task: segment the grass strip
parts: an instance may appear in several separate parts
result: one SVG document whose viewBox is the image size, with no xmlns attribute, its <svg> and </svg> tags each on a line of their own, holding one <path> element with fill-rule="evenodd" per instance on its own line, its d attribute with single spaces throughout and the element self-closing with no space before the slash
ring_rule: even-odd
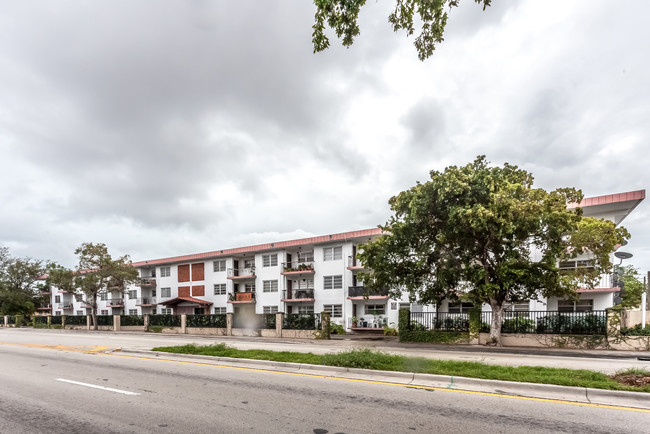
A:
<svg viewBox="0 0 650 434">
<path fill-rule="evenodd" d="M 191 344 L 180 346 L 152 348 L 156 351 L 183 354 L 189 354 L 298 363 L 378 370 L 421 373 L 506 381 L 510 381 L 615 390 L 646 392 L 650 393 L 650 385 L 639 387 L 621 384 L 603 373 L 587 370 L 525 366 L 514 367 L 488 364 L 477 362 L 438 360 L 402 356 L 368 349 L 351 349 L 343 352 L 318 355 L 311 353 L 281 352 L 266 350 L 239 350 L 222 343 L 205 346 Z M 650 371 L 643 371 L 646 375 L 650 375 Z"/>
</svg>

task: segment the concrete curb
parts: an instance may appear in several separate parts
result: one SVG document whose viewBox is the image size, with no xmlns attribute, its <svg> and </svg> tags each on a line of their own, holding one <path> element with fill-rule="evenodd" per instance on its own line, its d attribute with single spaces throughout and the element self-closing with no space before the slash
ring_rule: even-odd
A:
<svg viewBox="0 0 650 434">
<path fill-rule="evenodd" d="M 391 383 L 489 394 L 564 401 L 609 406 L 622 406 L 650 410 L 650 394 L 640 392 L 618 391 L 599 389 L 542 384 L 458 377 L 444 375 L 422 374 L 404 372 L 384 371 L 272 361 L 171 353 L 129 349 L 121 349 L 117 351 L 127 354 L 143 354 L 155 358 L 162 357 L 171 360 L 199 360 L 203 363 L 215 365 L 222 364 L 253 369 L 263 369 L 281 372 L 337 378 L 346 378 L 367 381 L 379 381 Z"/>
</svg>

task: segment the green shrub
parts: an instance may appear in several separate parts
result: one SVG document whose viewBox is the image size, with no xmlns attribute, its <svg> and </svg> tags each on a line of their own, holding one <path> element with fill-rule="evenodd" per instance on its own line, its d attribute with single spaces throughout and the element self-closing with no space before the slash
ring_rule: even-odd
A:
<svg viewBox="0 0 650 434">
<path fill-rule="evenodd" d="M 621 334 L 625 336 L 650 336 L 650 324 L 645 325 L 643 328 L 641 324 L 638 324 L 634 326 L 629 328 L 622 328 L 621 330 Z"/>
<path fill-rule="evenodd" d="M 531 319 L 520 317 L 515 318 L 505 319 L 502 324 L 502 333 L 530 333 L 535 331 L 535 322 Z"/>
<path fill-rule="evenodd" d="M 337 334 L 342 335 L 346 333 L 345 330 L 343 326 L 333 322 L 330 322 L 330 334 Z"/>
</svg>

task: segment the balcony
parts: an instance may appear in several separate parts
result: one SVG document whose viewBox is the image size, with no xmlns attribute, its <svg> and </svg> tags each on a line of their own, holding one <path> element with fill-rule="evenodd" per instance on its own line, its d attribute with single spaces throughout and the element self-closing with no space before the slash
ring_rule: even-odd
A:
<svg viewBox="0 0 650 434">
<path fill-rule="evenodd" d="M 39 292 L 40 296 L 49 296 L 53 293 L 49 290 L 43 290 Z"/>
<path fill-rule="evenodd" d="M 315 273 L 313 261 L 295 261 L 291 262 L 286 262 L 282 263 L 283 269 L 282 275 L 297 275 L 308 274 L 312 275 Z"/>
<path fill-rule="evenodd" d="M 236 293 L 230 293 L 229 295 L 229 299 L 228 303 L 255 303 L 255 292 L 238 292 Z"/>
<path fill-rule="evenodd" d="M 347 269 L 353 271 L 362 271 L 366 270 L 359 260 L 355 259 L 357 258 L 353 256 L 348 256 L 348 264 Z"/>
<path fill-rule="evenodd" d="M 381 299 L 388 298 L 388 289 L 372 289 L 362 286 L 350 286 L 348 289 L 348 299 L 364 299 L 366 296 L 370 299 Z"/>
<path fill-rule="evenodd" d="M 227 278 L 232 280 L 236 280 L 255 279 L 255 267 L 240 268 L 236 269 L 228 268 L 227 273 Z"/>
<path fill-rule="evenodd" d="M 50 304 L 46 305 L 44 305 L 40 307 L 37 308 L 37 310 L 50 310 L 52 309 L 52 305 Z"/>
<path fill-rule="evenodd" d="M 124 305 L 124 300 L 120 298 L 118 299 L 111 299 L 107 301 L 107 306 L 110 307 L 123 307 Z"/>
<path fill-rule="evenodd" d="M 65 310 L 69 310 L 73 309 L 73 305 L 70 301 L 69 303 L 62 303 L 58 304 L 58 309 Z"/>
<path fill-rule="evenodd" d="M 152 306 L 157 304 L 156 302 L 156 298 L 150 297 L 146 297 L 144 298 L 140 298 L 136 299 L 136 306 Z"/>
<path fill-rule="evenodd" d="M 155 278 L 149 277 L 147 278 L 142 278 L 139 284 L 140 288 L 152 288 L 156 287 L 156 282 Z"/>
<path fill-rule="evenodd" d="M 283 292 L 281 302 L 312 302 L 315 300 L 314 295 L 314 291 L 313 287 L 308 289 L 300 289 L 284 290 Z"/>
</svg>

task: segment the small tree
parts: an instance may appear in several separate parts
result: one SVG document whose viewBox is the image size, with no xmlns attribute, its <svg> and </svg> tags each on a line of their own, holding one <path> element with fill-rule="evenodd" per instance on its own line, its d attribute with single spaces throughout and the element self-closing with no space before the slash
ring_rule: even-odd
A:
<svg viewBox="0 0 650 434">
<path fill-rule="evenodd" d="M 645 284 L 638 278 L 639 274 L 637 269 L 631 265 L 628 265 L 623 267 L 617 267 L 622 271 L 620 279 L 623 282 L 621 294 L 621 306 L 625 308 L 637 308 L 640 306 L 642 299 L 642 295 L 645 291 Z"/>
<path fill-rule="evenodd" d="M 46 271 L 47 267 L 47 263 L 43 261 L 26 258 L 15 258 L 10 255 L 8 249 L 4 247 L 0 247 L 0 314 L 5 315 L 31 315 L 42 302 L 41 294 L 37 282 L 42 278 Z"/>
<path fill-rule="evenodd" d="M 123 295 L 128 285 L 139 281 L 137 270 L 132 265 L 128 255 L 115 259 L 111 257 L 105 244 L 84 243 L 74 251 L 79 258 L 79 262 L 74 271 L 60 267 L 53 268 L 50 272 L 50 282 L 61 290 L 72 293 L 78 301 L 84 300 L 87 306 L 91 308 L 92 321 L 95 331 L 97 327 L 96 315 L 100 296 L 109 292 L 117 292 Z"/>
<path fill-rule="evenodd" d="M 474 162 L 462 167 L 450 166 L 444 172 L 430 171 L 431 180 L 400 193 L 388 201 L 395 215 L 382 228 L 386 234 L 364 245 L 358 256 L 371 270 L 360 277 L 371 287 L 389 287 L 393 297 L 401 297 L 403 290 L 422 303 L 437 304 L 444 298 L 457 300 L 462 296 L 475 303 L 488 303 L 493 310 L 489 341 L 500 346 L 502 314 L 506 303 L 513 303 L 541 297 L 558 296 L 577 297 L 576 289 L 581 285 L 592 286 L 601 272 L 611 269 L 610 255 L 616 245 L 630 236 L 624 228 L 616 228 L 613 222 L 582 218 L 581 208 L 567 208 L 568 204 L 582 201 L 582 193 L 572 188 L 562 188 L 549 192 L 533 186 L 533 176 L 527 172 L 507 163 L 502 167 L 490 167 L 484 156 L 479 156 Z M 588 254 L 591 266 L 569 272 L 558 268 L 557 261 L 580 256 Z"/>
</svg>

